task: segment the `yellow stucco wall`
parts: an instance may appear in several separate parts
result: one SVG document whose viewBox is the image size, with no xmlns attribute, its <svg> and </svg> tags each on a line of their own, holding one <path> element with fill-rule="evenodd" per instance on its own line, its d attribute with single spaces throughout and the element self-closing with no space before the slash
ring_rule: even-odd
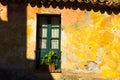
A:
<svg viewBox="0 0 120 80">
<path fill-rule="evenodd" d="M 62 50 L 62 69 L 66 71 L 68 70 L 74 72 L 96 72 L 100 74 L 101 75 L 108 77 L 119 77 L 120 75 L 120 51 L 119 53 L 120 45 L 120 17 L 119 13 L 118 15 L 111 14 L 113 15 L 108 15 L 107 13 L 101 14 L 100 12 L 96 12 L 96 13 L 92 11 L 88 12 L 89 11 L 82 11 L 78 9 L 77 10 L 69 9 L 61 9 L 57 8 L 53 9 L 52 7 L 48 8 L 43 8 L 45 7 L 39 8 L 35 7 L 33 8 L 29 5 L 27 8 L 27 36 L 28 34 L 27 41 L 27 57 L 33 59 L 34 59 L 35 44 L 36 40 L 35 35 L 36 37 L 36 13 L 45 14 L 61 14 L 62 28 L 62 35 L 61 42 L 62 40 L 61 46 Z M 96 69 L 89 69 L 89 62 L 92 62 Z M 98 65 L 95 66 L 94 63 Z"/>
<path fill-rule="evenodd" d="M 71 9 L 65 9 L 67 8 L 62 9 L 56 8 L 55 9 L 51 7 L 49 8 L 45 8 L 43 7 L 39 8 L 35 7 L 31 7 L 29 4 L 27 7 L 27 51 L 26 55 L 27 59 L 29 59 L 34 60 L 35 58 L 36 37 L 36 13 L 43 14 L 61 14 L 61 23 L 62 27 L 61 40 L 62 62 L 61 66 L 62 70 L 72 72 L 78 73 L 81 72 L 87 73 L 90 72 L 94 72 L 98 74 L 103 76 L 112 78 L 116 78 L 120 76 L 120 51 L 119 53 L 120 47 L 120 15 L 115 15 L 113 14 L 109 15 L 106 13 L 102 14 L 99 12 L 94 12 L 91 10 L 90 12 L 86 11 L 82 11 L 79 9 L 75 10 Z M 1 19 L 7 21 L 7 13 L 6 8 L 3 7 L 3 11 L 0 15 L 2 15 Z"/>
</svg>

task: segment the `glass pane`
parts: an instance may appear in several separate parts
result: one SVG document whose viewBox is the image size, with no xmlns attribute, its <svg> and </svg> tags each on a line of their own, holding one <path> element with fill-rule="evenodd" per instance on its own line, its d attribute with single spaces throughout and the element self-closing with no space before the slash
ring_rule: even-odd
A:
<svg viewBox="0 0 120 80">
<path fill-rule="evenodd" d="M 42 39 L 41 49 L 42 48 L 46 48 L 47 41 L 46 40 L 46 39 Z"/>
<path fill-rule="evenodd" d="M 59 25 L 52 25 L 52 27 L 59 27 Z"/>
<path fill-rule="evenodd" d="M 47 28 L 42 28 L 42 37 L 47 37 Z"/>
<path fill-rule="evenodd" d="M 42 24 L 42 27 L 46 27 L 48 26 L 44 24 L 43 26 Z"/>
<path fill-rule="evenodd" d="M 60 20 L 59 22 L 60 18 L 58 17 L 52 17 L 51 20 L 52 27 L 59 27 L 59 26 L 60 22 L 59 24 Z"/>
<path fill-rule="evenodd" d="M 52 29 L 52 38 L 59 38 L 59 29 Z"/>
<path fill-rule="evenodd" d="M 59 49 L 59 41 L 57 40 L 52 40 L 51 43 L 52 43 L 51 48 L 54 49 Z"/>
<path fill-rule="evenodd" d="M 43 16 L 41 16 L 40 19 L 40 26 L 41 24 L 43 28 L 45 24 L 46 26 L 47 24 L 47 17 Z"/>
</svg>

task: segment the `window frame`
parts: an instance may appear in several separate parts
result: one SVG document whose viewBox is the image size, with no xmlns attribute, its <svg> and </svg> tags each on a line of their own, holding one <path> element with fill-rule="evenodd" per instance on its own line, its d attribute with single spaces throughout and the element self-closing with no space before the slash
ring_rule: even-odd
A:
<svg viewBox="0 0 120 80">
<path fill-rule="evenodd" d="M 43 53 L 41 52 L 45 52 L 43 54 L 47 51 L 52 50 L 53 50 L 58 53 L 59 59 L 60 61 L 57 61 L 60 63 L 58 63 L 60 71 L 61 72 L 61 14 L 37 14 L 37 23 L 36 38 L 36 52 L 37 50 L 36 57 L 37 55 L 36 59 L 37 57 L 39 58 L 35 60 L 39 63 L 36 64 L 41 65 L 40 58 L 41 60 L 41 56 L 45 56 L 41 54 Z M 39 18 L 42 16 L 46 16 L 45 17 L 47 16 L 47 26 L 46 27 L 42 27 L 42 24 L 38 23 L 40 22 Z M 53 17 L 58 17 L 59 19 L 59 25 L 58 23 L 59 27 L 52 27 L 52 23 L 51 25 L 52 21 L 51 22 L 52 18 Z M 58 29 L 59 33 L 58 36 L 59 34 L 58 38 L 52 38 L 52 29 Z M 51 49 L 52 45 L 51 47 L 52 40 L 58 40 L 58 49 Z M 42 37 L 41 33 L 42 35 L 42 31 L 38 31 L 41 30 L 44 28 L 48 29 L 47 30 L 47 37 Z M 42 50 L 41 46 L 42 48 L 41 44 L 42 46 L 42 41 L 40 41 L 38 40 L 42 39 L 40 40 L 45 39 L 47 40 L 46 46 L 46 50 L 44 47 Z M 39 42 L 39 46 L 38 44 Z"/>
</svg>

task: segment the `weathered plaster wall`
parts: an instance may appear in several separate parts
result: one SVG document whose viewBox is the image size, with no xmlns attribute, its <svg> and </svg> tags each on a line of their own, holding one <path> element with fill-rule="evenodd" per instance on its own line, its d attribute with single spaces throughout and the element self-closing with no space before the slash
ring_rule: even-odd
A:
<svg viewBox="0 0 120 80">
<path fill-rule="evenodd" d="M 61 46 L 62 50 L 62 70 L 67 72 L 94 72 L 99 74 L 103 76 L 110 77 L 119 77 L 120 75 L 120 54 L 119 50 L 120 46 L 120 22 L 120 17 L 119 13 L 118 15 L 111 14 L 113 15 L 103 14 L 99 13 L 101 12 L 96 12 L 96 13 L 92 11 L 88 12 L 86 11 L 82 11 L 78 9 L 77 10 L 69 9 L 61 9 L 57 8 L 53 9 L 52 7 L 48 8 L 43 8 L 45 7 L 39 8 L 35 7 L 33 8 L 29 5 L 27 8 L 27 13 L 28 25 L 27 29 L 28 35 L 27 39 L 28 39 L 27 47 L 28 51 L 27 49 L 28 58 L 30 58 L 34 59 L 33 54 L 34 56 L 35 45 L 36 25 L 36 13 L 45 14 L 61 14 L 62 20 L 61 18 L 62 24 L 62 40 Z"/>
<path fill-rule="evenodd" d="M 13 30 L 12 31 L 7 33 L 11 33 L 12 37 L 6 38 L 9 39 L 13 38 L 12 39 L 16 40 L 16 42 L 20 42 L 24 38 L 26 37 L 26 48 L 24 49 L 25 46 L 24 43 L 17 43 L 13 44 L 14 41 L 10 40 L 6 42 L 10 44 L 10 46 L 5 45 L 3 46 L 7 48 L 9 48 L 5 53 L 10 55 L 8 56 L 12 56 L 11 55 L 9 51 L 17 52 L 16 54 L 18 54 L 19 52 L 19 57 L 14 57 L 16 58 L 15 60 L 13 57 L 9 57 L 10 59 L 5 61 L 10 61 L 8 60 L 13 59 L 12 63 L 14 63 L 14 61 L 19 59 L 21 61 L 23 58 L 21 57 L 20 57 L 23 53 L 25 55 L 24 59 L 33 60 L 35 60 L 35 56 L 36 36 L 36 13 L 43 14 L 61 14 L 62 28 L 61 48 L 62 54 L 62 71 L 65 72 L 77 73 L 82 72 L 86 73 L 90 72 L 94 72 L 98 74 L 103 76 L 116 78 L 120 76 L 120 51 L 119 53 L 120 45 L 120 22 L 120 14 L 116 15 L 112 14 L 113 15 L 101 14 L 100 12 L 96 12 L 90 11 L 91 12 L 86 11 L 82 11 L 78 9 L 77 10 L 69 9 L 61 9 L 57 8 L 53 9 L 52 7 L 48 8 L 41 7 L 43 8 L 31 7 L 29 4 L 26 9 L 26 23 L 21 23 L 22 17 L 17 17 L 19 18 L 18 24 L 19 23 L 24 25 L 19 25 L 19 27 L 21 26 L 27 25 L 27 36 L 22 36 L 24 35 L 21 29 L 22 28 L 16 28 L 16 29 L 12 26 L 16 23 L 12 22 L 9 22 L 13 28 L 8 28 Z M 5 15 L 4 11 L 0 13 L 0 15 L 3 15 L 1 20 L 7 20 L 7 16 L 6 18 L 7 10 Z M 16 11 L 18 10 L 16 9 L 15 8 L 16 12 L 13 12 L 12 17 L 14 16 L 14 13 L 20 13 Z M 13 33 L 20 37 L 13 37 L 12 33 Z M 19 34 L 14 33 L 14 28 L 16 33 L 18 29 Z M 17 16 L 22 16 L 21 13 Z M 19 46 L 16 47 L 17 44 L 21 46 L 17 47 Z M 1 56 L 4 53 L 2 52 Z M 5 34 L 2 36 L 6 36 Z M 3 49 L 2 47 L 1 45 L 1 49 Z M 25 60 L 22 61 L 25 62 Z M 3 26 L 4 27 L 7 25 Z M 4 58 L 7 59 L 9 58 Z"/>
</svg>

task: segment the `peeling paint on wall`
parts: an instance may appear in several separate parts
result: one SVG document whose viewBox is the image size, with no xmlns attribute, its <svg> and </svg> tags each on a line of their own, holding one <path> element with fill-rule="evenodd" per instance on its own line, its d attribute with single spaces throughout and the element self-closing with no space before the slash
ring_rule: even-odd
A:
<svg viewBox="0 0 120 80">
<path fill-rule="evenodd" d="M 61 9 L 57 8 L 53 9 L 52 7 L 48 8 L 43 8 L 45 7 L 32 9 L 37 11 L 33 12 L 32 13 L 30 9 L 29 11 L 30 6 L 28 6 L 28 11 L 27 11 L 30 15 L 29 14 L 28 21 L 31 14 L 35 13 L 33 14 L 35 15 L 36 13 L 43 14 L 61 14 L 62 28 L 62 36 L 61 41 L 62 41 L 61 45 L 62 53 L 62 69 L 67 71 L 76 72 L 88 72 L 90 71 L 95 72 L 107 77 L 119 77 L 120 75 L 120 52 L 119 54 L 120 44 L 119 42 L 120 38 L 120 17 L 119 13 L 118 15 L 111 14 L 113 15 L 103 14 L 99 13 L 101 12 L 94 13 L 96 12 L 90 11 L 90 12 L 78 10 L 66 9 L 65 8 L 60 10 Z M 28 23 L 31 28 L 31 30 L 27 32 L 29 36 L 28 39 L 30 41 L 28 47 L 28 48 L 32 51 L 27 54 L 35 53 L 33 52 L 35 51 L 30 49 L 34 47 L 31 45 L 35 44 L 35 39 L 30 38 L 32 37 L 35 38 L 35 34 L 36 28 L 35 23 L 34 25 L 30 25 L 30 23 Z M 35 19 L 36 20 L 37 19 L 33 18 L 33 23 Z M 87 63 L 90 62 L 92 63 Z"/>
<path fill-rule="evenodd" d="M 91 72 L 93 72 L 100 75 L 112 78 L 116 78 L 120 76 L 120 51 L 119 53 L 120 45 L 120 14 L 116 15 L 113 14 L 109 15 L 106 13 L 102 14 L 99 12 L 89 11 L 91 12 L 86 11 L 82 11 L 78 9 L 77 10 L 69 9 L 64 8 L 64 9 L 55 8 L 55 9 L 51 7 L 49 8 L 45 8 L 43 7 L 39 8 L 35 7 L 31 7 L 29 4 L 27 7 L 27 51 L 26 55 L 27 59 L 30 59 L 35 60 L 36 39 L 36 23 L 37 19 L 36 17 L 36 13 L 43 14 L 61 14 L 61 20 L 62 32 L 61 41 L 62 61 L 62 70 L 63 70 L 76 73 L 82 72 L 86 73 Z M 6 8 L 3 8 L 3 11 L 5 12 L 1 12 L 2 17 L 0 18 L 3 20 L 7 20 L 7 16 L 6 18 L 7 13 Z"/>
</svg>

